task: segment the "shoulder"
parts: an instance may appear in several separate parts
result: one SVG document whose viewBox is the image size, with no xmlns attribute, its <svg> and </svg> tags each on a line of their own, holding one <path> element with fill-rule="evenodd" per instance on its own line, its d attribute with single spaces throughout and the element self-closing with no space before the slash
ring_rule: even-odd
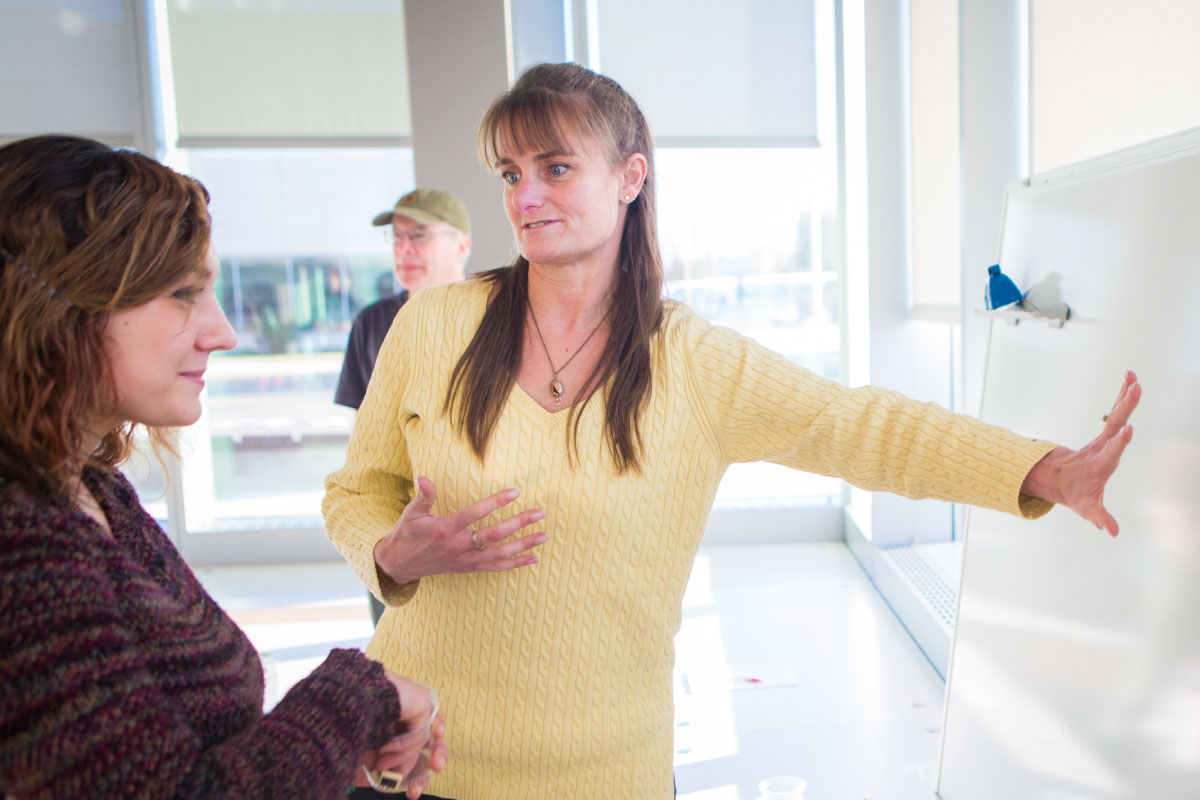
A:
<svg viewBox="0 0 1200 800">
<path fill-rule="evenodd" d="M 129 479 L 117 468 L 103 470 L 89 467 L 84 470 L 84 480 L 94 492 L 101 492 L 113 502 L 122 506 L 141 505 L 135 489 Z"/>
<path fill-rule="evenodd" d="M 697 324 L 708 327 L 710 324 L 684 303 L 666 298 L 663 302 L 663 330 L 669 333 L 685 331 Z"/>
<path fill-rule="evenodd" d="M 408 298 L 407 291 L 399 294 L 380 299 L 363 308 L 358 314 L 354 322 L 355 328 L 363 327 L 372 328 L 380 326 L 388 326 Z"/>
<path fill-rule="evenodd" d="M 664 346 L 670 351 L 691 351 L 699 341 L 722 331 L 735 332 L 715 326 L 684 303 L 673 300 L 663 300 L 663 320 L 660 333 Z"/>
<path fill-rule="evenodd" d="M 86 537 L 80 517 L 72 508 L 57 503 L 14 481 L 0 478 L 0 572 L 16 569 L 33 561 L 40 564 L 76 561 L 81 553 L 88 550 L 81 540 Z"/>
<path fill-rule="evenodd" d="M 423 288 L 412 295 L 403 310 L 403 315 L 409 318 L 413 326 L 420 328 L 430 328 L 445 332 L 463 325 L 476 326 L 486 308 L 491 282 L 480 278 L 472 277 L 462 281 Z"/>
<path fill-rule="evenodd" d="M 432 306 L 446 310 L 471 307 L 482 300 L 485 304 L 492 282 L 480 277 L 472 276 L 463 280 L 424 288 L 412 295 L 411 302 L 415 307 Z"/>
<path fill-rule="evenodd" d="M 30 523 L 40 521 L 48 522 L 60 520 L 70 510 L 56 504 L 30 487 L 8 478 L 0 477 L 0 530 L 7 531 L 25 526 Z"/>
</svg>

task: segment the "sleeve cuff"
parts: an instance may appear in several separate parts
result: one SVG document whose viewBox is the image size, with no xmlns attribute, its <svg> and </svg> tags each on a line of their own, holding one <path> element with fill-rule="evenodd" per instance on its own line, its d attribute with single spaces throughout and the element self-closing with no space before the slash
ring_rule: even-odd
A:
<svg viewBox="0 0 1200 800">
<path fill-rule="evenodd" d="M 1045 515 L 1053 508 L 1055 504 L 1042 499 L 1029 496 L 1024 494 L 1020 494 L 1018 500 L 1018 506 L 1021 516 L 1026 519 L 1033 520 Z"/>
<path fill-rule="evenodd" d="M 420 579 L 402 584 L 396 583 L 387 576 L 376 566 L 376 576 L 378 591 L 377 597 L 387 606 L 401 606 L 406 604 L 415 596 L 420 584 Z"/>
</svg>

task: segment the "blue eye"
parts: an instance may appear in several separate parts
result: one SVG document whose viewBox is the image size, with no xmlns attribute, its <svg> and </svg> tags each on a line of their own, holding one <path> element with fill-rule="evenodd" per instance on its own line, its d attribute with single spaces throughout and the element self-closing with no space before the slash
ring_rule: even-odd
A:
<svg viewBox="0 0 1200 800">
<path fill-rule="evenodd" d="M 550 174 L 556 177 L 560 177 L 565 174 L 568 169 L 568 166 L 564 164 L 552 164 L 549 168 Z"/>
<path fill-rule="evenodd" d="M 519 177 L 516 173 L 509 171 L 505 171 L 501 173 L 501 177 L 504 182 L 510 185 L 514 185 L 518 181 Z"/>
</svg>

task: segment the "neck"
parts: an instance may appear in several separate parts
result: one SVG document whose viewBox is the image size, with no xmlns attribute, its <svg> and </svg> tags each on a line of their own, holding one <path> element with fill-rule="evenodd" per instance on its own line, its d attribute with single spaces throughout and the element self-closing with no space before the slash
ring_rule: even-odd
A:
<svg viewBox="0 0 1200 800">
<path fill-rule="evenodd" d="M 94 424 L 81 431 L 81 437 L 79 450 L 79 454 L 82 458 L 82 462 L 86 462 L 99 447 L 104 437 L 108 431 L 112 429 L 113 423 L 107 425 L 101 424 Z"/>
<path fill-rule="evenodd" d="M 84 482 L 80 473 L 71 478 L 70 487 L 73 502 L 78 510 L 96 522 L 104 533 L 111 537 L 111 528 L 107 517 L 97 498 L 93 495 Z"/>
<path fill-rule="evenodd" d="M 528 295 L 530 304 L 543 324 L 554 324 L 556 328 L 569 330 L 578 326 L 593 326 L 607 314 L 616 284 L 616 271 L 615 264 L 608 271 L 599 271 L 579 265 L 549 266 L 529 264 Z"/>
</svg>

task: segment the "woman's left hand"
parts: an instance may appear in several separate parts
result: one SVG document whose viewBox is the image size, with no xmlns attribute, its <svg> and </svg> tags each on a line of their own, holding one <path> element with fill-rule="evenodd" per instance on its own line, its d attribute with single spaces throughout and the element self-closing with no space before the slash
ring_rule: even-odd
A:
<svg viewBox="0 0 1200 800">
<path fill-rule="evenodd" d="M 1127 371 L 1123 385 L 1110 413 L 1104 417 L 1104 427 L 1100 435 L 1078 451 L 1059 446 L 1040 460 L 1027 475 L 1021 489 L 1022 494 L 1065 506 L 1115 537 L 1118 532 L 1118 523 L 1103 505 L 1104 490 L 1134 432 L 1128 422 L 1141 397 L 1141 388 L 1133 371 Z"/>
</svg>

